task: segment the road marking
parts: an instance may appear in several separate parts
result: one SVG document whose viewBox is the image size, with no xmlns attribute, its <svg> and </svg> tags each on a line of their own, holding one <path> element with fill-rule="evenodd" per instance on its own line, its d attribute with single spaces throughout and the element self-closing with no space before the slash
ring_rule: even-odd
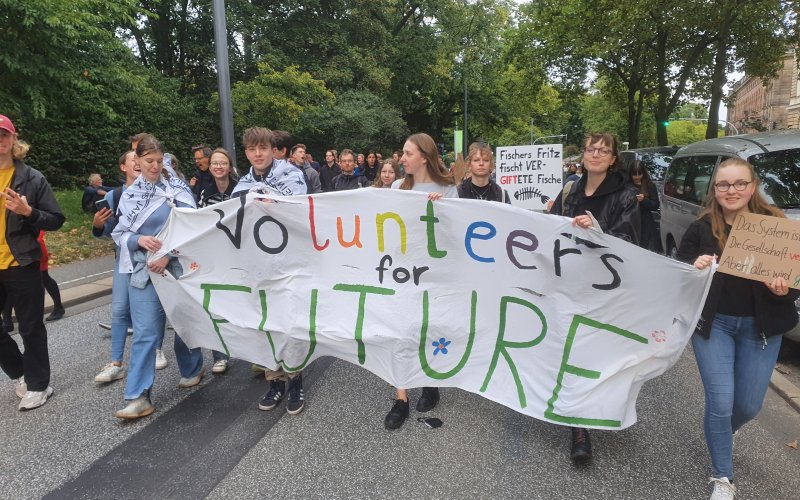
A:
<svg viewBox="0 0 800 500">
<path fill-rule="evenodd" d="M 113 270 L 107 270 L 109 271 L 104 271 L 102 272 L 89 275 L 83 277 L 70 280 L 58 283 L 59 286 L 81 281 L 95 277 L 100 276 L 107 274 L 113 273 Z"/>
</svg>

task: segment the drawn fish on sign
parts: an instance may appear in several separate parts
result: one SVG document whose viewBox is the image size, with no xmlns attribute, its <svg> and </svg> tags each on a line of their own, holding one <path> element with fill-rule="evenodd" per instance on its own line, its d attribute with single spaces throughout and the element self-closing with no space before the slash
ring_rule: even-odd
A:
<svg viewBox="0 0 800 500">
<path fill-rule="evenodd" d="M 545 194 L 541 192 L 535 187 L 524 187 L 514 193 L 514 198 L 521 201 L 529 200 L 537 197 L 540 198 L 542 203 L 545 204 L 550 200 L 550 197 Z"/>
</svg>

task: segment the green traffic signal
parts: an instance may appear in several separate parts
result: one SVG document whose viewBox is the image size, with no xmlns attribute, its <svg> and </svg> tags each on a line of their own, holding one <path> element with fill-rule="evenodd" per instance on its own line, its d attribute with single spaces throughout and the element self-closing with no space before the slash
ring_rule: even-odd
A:
<svg viewBox="0 0 800 500">
<path fill-rule="evenodd" d="M 664 127 L 668 127 L 670 124 L 669 120 L 664 120 L 662 123 L 662 124 Z"/>
</svg>

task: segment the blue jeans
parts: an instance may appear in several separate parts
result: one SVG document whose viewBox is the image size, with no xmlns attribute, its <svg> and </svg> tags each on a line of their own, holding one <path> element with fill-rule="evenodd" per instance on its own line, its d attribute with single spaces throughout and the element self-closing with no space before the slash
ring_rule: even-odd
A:
<svg viewBox="0 0 800 500">
<path fill-rule="evenodd" d="M 782 336 L 773 336 L 768 338 L 765 345 L 757 330 L 754 317 L 740 317 L 717 314 L 714 318 L 708 340 L 696 335 L 692 336 L 692 345 L 705 392 L 704 431 L 712 463 L 713 476 L 717 478 L 724 477 L 733 480 L 732 434 L 755 417 L 761 409 L 780 347 Z"/>
<path fill-rule="evenodd" d="M 135 399 L 145 394 L 149 395 L 152 388 L 155 375 L 155 352 L 163 339 L 166 320 L 165 313 L 152 283 L 149 280 L 143 290 L 133 286 L 128 286 L 130 309 L 134 332 L 131 350 L 130 362 L 124 398 L 128 400 Z M 187 378 L 196 376 L 203 368 L 203 358 L 200 348 L 189 349 L 176 333 L 174 340 L 174 346 L 177 362 L 181 376 Z"/>
<path fill-rule="evenodd" d="M 129 275 L 119 273 L 119 256 L 115 262 L 112 286 L 111 330 L 112 361 L 118 362 L 122 362 L 127 334 L 127 328 L 132 326 L 131 315 L 130 311 L 128 287 Z"/>
</svg>

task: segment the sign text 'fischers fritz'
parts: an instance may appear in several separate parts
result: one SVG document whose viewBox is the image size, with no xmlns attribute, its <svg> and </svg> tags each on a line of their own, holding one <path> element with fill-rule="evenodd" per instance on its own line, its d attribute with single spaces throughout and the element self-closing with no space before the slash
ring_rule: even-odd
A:
<svg viewBox="0 0 800 500">
<path fill-rule="evenodd" d="M 562 177 L 563 173 L 562 152 L 562 144 L 544 144 L 542 145 L 528 145 L 501 147 L 497 148 L 495 157 L 496 169 L 496 180 L 501 187 L 508 192 L 512 205 L 538 211 L 544 211 L 549 200 L 556 198 L 563 186 Z"/>
</svg>

